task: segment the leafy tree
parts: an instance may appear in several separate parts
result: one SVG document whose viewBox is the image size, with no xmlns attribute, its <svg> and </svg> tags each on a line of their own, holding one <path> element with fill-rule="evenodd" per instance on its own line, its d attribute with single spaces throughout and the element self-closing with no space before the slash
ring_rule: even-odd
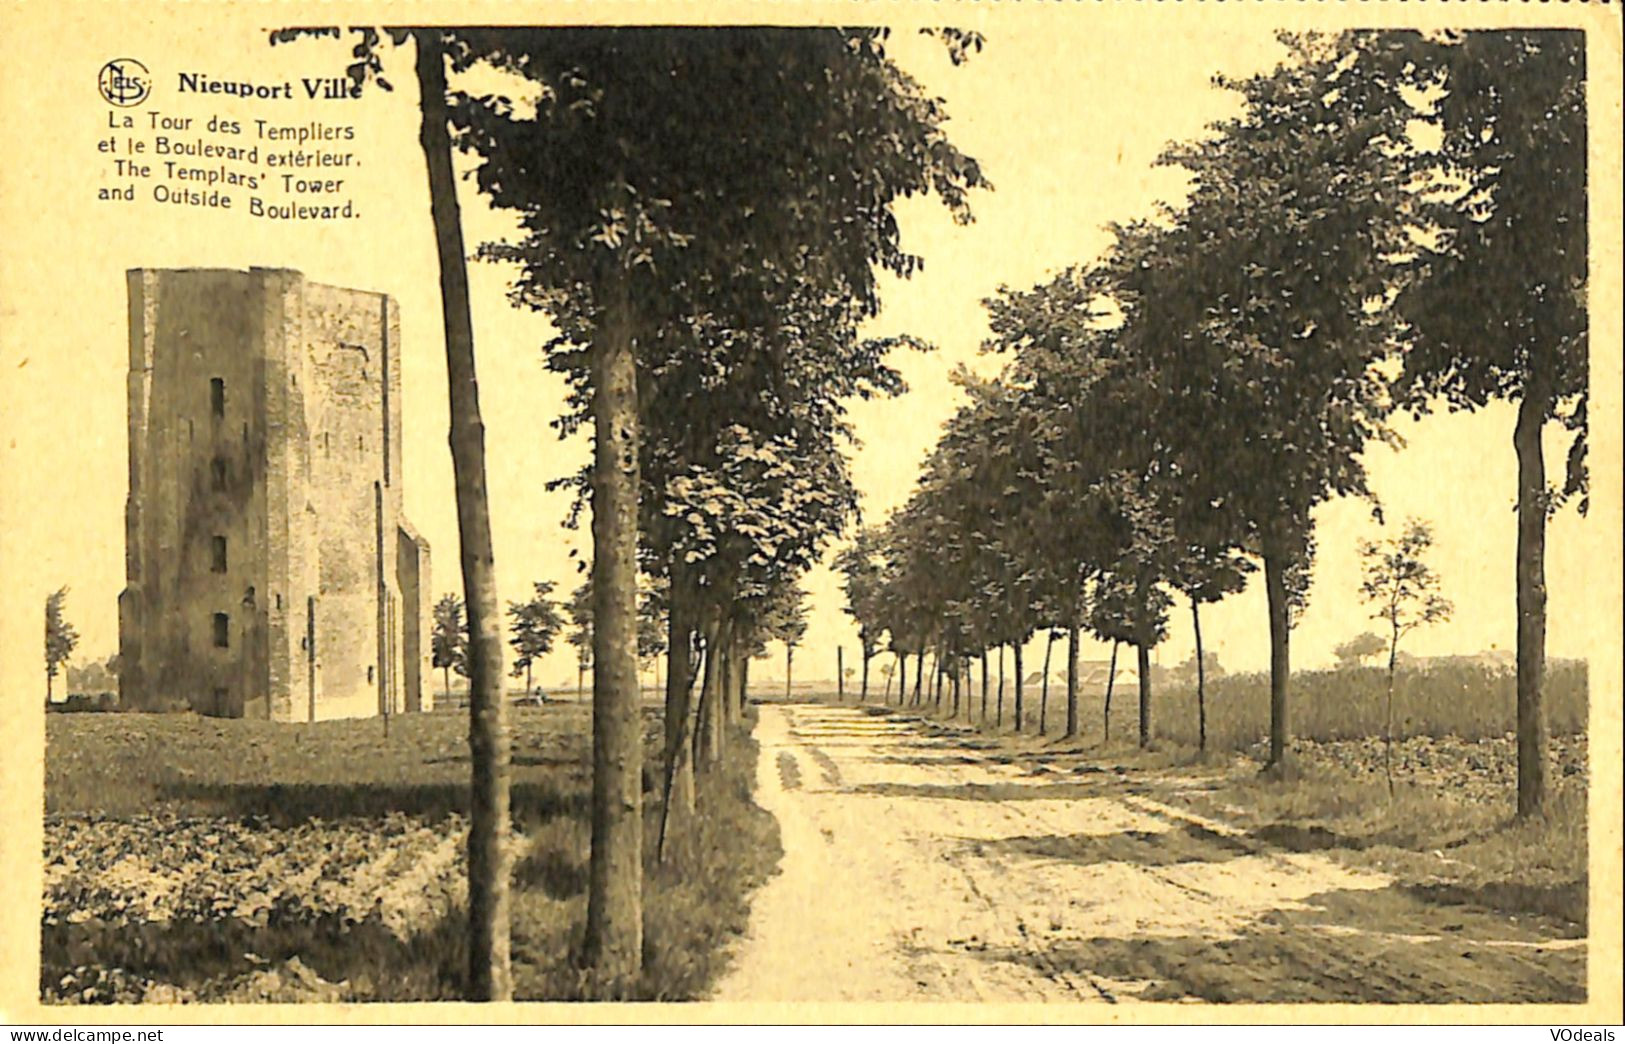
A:
<svg viewBox="0 0 1625 1044">
<path fill-rule="evenodd" d="M 793 659 L 795 649 L 805 637 L 808 626 L 805 592 L 799 585 L 791 584 L 785 586 L 769 608 L 764 621 L 764 631 L 768 637 L 783 644 L 786 657 L 786 698 L 791 695 Z"/>
<path fill-rule="evenodd" d="M 835 566 L 841 574 L 846 601 L 845 612 L 858 624 L 862 666 L 859 700 L 866 702 L 870 661 L 879 649 L 880 638 L 884 633 L 879 602 L 884 578 L 883 566 L 878 557 L 878 535 L 871 530 L 859 530 L 853 542 L 836 557 Z"/>
<path fill-rule="evenodd" d="M 1364 576 L 1361 588 L 1362 600 L 1375 605 L 1371 618 L 1383 621 L 1389 629 L 1384 738 L 1384 763 L 1390 794 L 1393 789 L 1391 765 L 1392 713 L 1395 668 L 1400 639 L 1418 627 L 1449 619 L 1452 604 L 1439 593 L 1440 579 L 1423 558 L 1432 544 L 1432 530 L 1426 523 L 1412 518 L 1401 535 L 1381 542 L 1363 541 L 1360 547 Z"/>
<path fill-rule="evenodd" d="M 933 191 L 964 217 L 963 193 L 981 182 L 980 171 L 943 136 L 941 107 L 884 57 L 884 34 L 871 30 L 518 29 L 498 67 L 538 82 L 540 99 L 533 113 L 520 114 L 502 98 L 473 99 L 458 112 L 466 146 L 479 154 L 478 183 L 497 206 L 519 212 L 523 241 L 492 254 L 520 264 L 515 302 L 548 312 L 558 332 L 549 359 L 571 379 L 575 422 L 591 419 L 596 435 L 593 467 L 595 748 L 593 857 L 589 881 L 587 949 L 591 963 L 612 982 L 636 974 L 641 958 L 641 743 L 635 653 L 640 485 L 640 375 L 658 369 L 683 326 L 717 310 L 731 329 L 752 303 L 779 315 L 814 274 L 820 300 L 851 301 L 867 317 L 878 309 L 876 269 L 909 276 L 920 261 L 900 248 L 890 205 L 899 196 Z"/>
<path fill-rule="evenodd" d="M 445 694 L 450 695 L 450 674 L 453 670 L 461 677 L 468 677 L 469 632 L 464 616 L 464 603 L 459 596 L 448 592 L 438 600 L 434 607 L 431 641 L 431 658 L 432 666 L 443 670 Z"/>
<path fill-rule="evenodd" d="M 1518 463 L 1518 532 L 1516 553 L 1518 816 L 1541 814 L 1547 801 L 1543 691 L 1546 622 L 1545 529 L 1548 516 L 1569 497 L 1578 496 L 1581 513 L 1587 508 L 1587 467 L 1589 333 L 1587 311 L 1587 150 L 1584 34 L 1578 31 L 1470 31 L 1443 38 L 1413 39 L 1399 58 L 1436 101 L 1425 113 L 1444 133 L 1438 153 L 1418 160 L 1432 188 L 1423 217 L 1429 230 L 1417 260 L 1422 277 L 1408 285 L 1397 303 L 1411 329 L 1399 389 L 1416 413 L 1440 401 L 1452 409 L 1477 409 L 1496 399 L 1518 404 L 1512 442 Z M 1564 484 L 1548 487 L 1541 433 L 1554 422 L 1574 433 Z"/>
<path fill-rule="evenodd" d="M 1189 200 L 1162 225 L 1123 229 L 1109 265 L 1114 295 L 1125 312 L 1123 337 L 1141 367 L 1152 413 L 1141 426 L 1166 442 L 1166 458 L 1190 502 L 1223 519 L 1221 533 L 1241 535 L 1246 547 L 1263 558 L 1271 637 L 1270 767 L 1282 767 L 1287 755 L 1289 648 L 1295 593 L 1306 593 L 1314 506 L 1334 495 L 1370 495 L 1360 452 L 1371 438 L 1388 438 L 1385 419 L 1391 404 L 1380 367 L 1397 335 L 1391 302 L 1398 258 L 1404 250 L 1405 182 L 1396 157 L 1406 119 L 1363 89 L 1367 67 L 1350 55 L 1351 38 L 1285 37 L 1293 59 L 1269 74 L 1218 82 L 1242 95 L 1242 114 L 1214 125 L 1212 138 L 1170 148 L 1161 162 L 1186 169 L 1193 181 Z"/>
<path fill-rule="evenodd" d="M 1132 591 L 1117 574 L 1107 573 L 1094 580 L 1088 623 L 1089 629 L 1099 640 L 1111 642 L 1112 646 L 1107 687 L 1104 695 L 1103 712 L 1103 740 L 1109 743 L 1111 731 L 1111 706 L 1115 688 L 1119 647 L 1123 644 L 1134 644 L 1134 631 L 1129 622 Z"/>
<path fill-rule="evenodd" d="M 592 582 L 590 576 L 574 590 L 565 610 L 571 622 L 571 626 L 567 639 L 576 650 L 578 674 L 578 700 L 584 696 L 584 674 L 593 664 L 594 601 L 592 594 Z"/>
<path fill-rule="evenodd" d="M 513 677 L 525 677 L 525 689 L 527 697 L 533 693 L 532 670 L 534 663 L 551 650 L 554 640 L 565 625 L 557 603 L 552 594 L 555 586 L 552 581 L 538 581 L 533 584 L 534 591 L 531 600 L 524 602 L 510 602 L 508 607 L 511 633 L 509 641 L 516 654 L 510 671 Z"/>
<path fill-rule="evenodd" d="M 1079 634 L 1088 613 L 1084 598 L 1087 582 L 1113 560 L 1122 538 L 1107 489 L 1120 462 L 1119 440 L 1112 438 L 1126 385 L 1115 380 L 1113 332 L 1101 328 L 1089 291 L 1076 269 L 1022 294 L 1006 288 L 987 302 L 992 334 L 983 349 L 1015 354 L 1002 378 L 1020 415 L 1014 430 L 1026 429 L 1020 448 L 1012 452 L 995 448 L 1010 428 L 996 422 L 985 434 L 992 452 L 1012 462 L 1016 477 L 1005 479 L 1005 490 L 1020 490 L 1013 504 L 1016 525 L 1028 532 L 1007 542 L 1008 554 L 1031 584 L 1039 611 L 1048 625 L 1039 724 L 1044 731 L 1051 647 L 1061 632 L 1067 636 L 1066 735 L 1075 736 L 1079 728 L 1077 671 Z"/>
<path fill-rule="evenodd" d="M 1075 531 L 1074 515 L 1052 474 L 1057 456 L 1052 446 L 1059 433 L 1035 372 L 1011 365 L 998 381 L 983 381 L 962 370 L 953 375 L 970 400 L 950 421 L 929 463 L 918 501 L 903 514 L 904 546 L 912 546 L 913 597 L 923 605 L 942 605 L 952 619 L 955 635 L 966 650 L 1011 644 L 1015 660 L 1013 723 L 1018 732 L 1025 722 L 1023 648 L 1036 630 L 1076 605 L 1077 559 L 1056 553 L 1059 535 Z M 999 306 L 989 303 L 996 337 L 984 347 L 1004 351 Z M 1002 689 L 995 710 L 995 724 L 1003 725 Z"/>
<path fill-rule="evenodd" d="M 78 642 L 79 636 L 74 627 L 65 618 L 64 607 L 68 589 L 63 587 L 48 595 L 45 602 L 45 622 L 44 657 L 47 682 L 47 704 L 52 700 L 54 679 L 63 665 L 67 662 Z"/>
<path fill-rule="evenodd" d="M 1126 612 L 1126 633 L 1136 650 L 1139 696 L 1139 743 L 1142 748 L 1150 747 L 1153 737 L 1151 652 L 1167 635 L 1168 612 L 1173 602 L 1161 584 L 1173 569 L 1173 560 L 1181 551 L 1174 541 L 1171 523 L 1145 491 L 1138 478 L 1119 483 L 1116 493 L 1123 542 L 1116 568 L 1129 597 L 1120 603 Z"/>
<path fill-rule="evenodd" d="M 1337 646 L 1334 650 L 1340 667 L 1345 668 L 1359 667 L 1368 659 L 1381 653 L 1388 648 L 1388 644 L 1378 635 L 1373 632 L 1367 631 Z"/>
<path fill-rule="evenodd" d="M 1206 750 L 1206 724 L 1205 681 L 1217 666 L 1217 658 L 1203 652 L 1200 617 L 1200 604 L 1214 602 L 1243 589 L 1253 566 L 1238 554 L 1234 545 L 1217 549 L 1210 543 L 1197 539 L 1185 544 L 1173 568 L 1173 583 L 1190 601 L 1195 649 L 1190 662 L 1197 686 L 1199 726 L 1199 750 Z M 1175 516 L 1174 527 L 1202 524 L 1200 518 L 1192 520 L 1187 512 Z"/>
<path fill-rule="evenodd" d="M 667 645 L 665 616 L 667 611 L 664 591 L 656 589 L 642 592 L 638 605 L 637 656 L 642 663 L 655 660 L 666 652 Z"/>
</svg>

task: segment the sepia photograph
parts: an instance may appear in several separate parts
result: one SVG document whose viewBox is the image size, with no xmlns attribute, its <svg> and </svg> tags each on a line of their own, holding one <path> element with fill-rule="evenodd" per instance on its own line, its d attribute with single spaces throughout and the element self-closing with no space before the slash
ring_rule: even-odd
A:
<svg viewBox="0 0 1625 1044">
<path fill-rule="evenodd" d="M 478 1002 L 453 1021 L 1141 1022 L 1619 1023 L 1621 1014 L 1620 12 L 1610 5 L 726 3 L 722 5 L 70 4 L 10 9 L 1 260 L 3 632 L 13 767 L 3 784 L 0 1018 L 10 1023 L 421 1022 L 425 1003 Z"/>
</svg>

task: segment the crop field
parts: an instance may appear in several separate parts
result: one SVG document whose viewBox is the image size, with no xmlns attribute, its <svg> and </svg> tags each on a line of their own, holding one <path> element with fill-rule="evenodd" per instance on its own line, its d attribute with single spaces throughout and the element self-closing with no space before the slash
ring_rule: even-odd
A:
<svg viewBox="0 0 1625 1044">
<path fill-rule="evenodd" d="M 459 996 L 466 954 L 462 937 L 469 764 L 463 714 L 433 713 L 380 720 L 288 725 L 170 715 L 94 714 L 49 716 L 48 727 L 41 992 L 46 1001 L 82 1003 L 449 999 Z M 742 928 L 748 895 L 778 861 L 776 826 L 750 800 L 748 749 L 708 785 L 712 812 L 664 864 L 648 866 L 646 927 L 649 959 L 637 984 L 598 984 L 576 965 L 585 910 L 590 731 L 587 707 L 552 705 L 512 710 L 515 852 L 513 910 L 516 994 L 523 999 L 684 998 L 700 993 L 720 968 L 725 943 Z M 651 710 L 644 721 L 652 766 L 660 717 Z"/>
<path fill-rule="evenodd" d="M 1514 731 L 1516 720 L 1516 678 L 1512 671 L 1464 665 L 1397 672 L 1393 706 L 1394 737 L 1452 737 L 1473 741 L 1501 737 Z M 1291 723 L 1293 736 L 1315 741 L 1357 740 L 1384 734 L 1386 673 L 1382 668 L 1365 668 L 1295 672 L 1291 678 Z M 1208 742 L 1217 750 L 1242 750 L 1267 737 L 1269 718 L 1268 676 L 1257 674 L 1235 674 L 1208 681 L 1207 690 Z M 1588 709 L 1586 664 L 1560 660 L 1549 667 L 1545 691 L 1547 724 L 1553 735 L 1571 735 L 1585 732 Z M 1194 684 L 1164 686 L 1153 694 L 1157 733 L 1176 742 L 1193 744 L 1197 741 L 1198 709 Z M 1131 687 L 1114 693 L 1113 734 L 1133 735 L 1138 691 Z"/>
</svg>

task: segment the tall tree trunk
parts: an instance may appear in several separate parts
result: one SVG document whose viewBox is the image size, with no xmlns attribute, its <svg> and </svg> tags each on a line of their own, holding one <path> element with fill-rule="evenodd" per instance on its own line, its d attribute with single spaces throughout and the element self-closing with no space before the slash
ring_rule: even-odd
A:
<svg viewBox="0 0 1625 1044">
<path fill-rule="evenodd" d="M 725 760 L 728 746 L 727 714 L 725 706 L 729 698 L 728 683 L 728 645 L 725 635 L 725 624 L 719 623 L 716 632 L 716 638 L 718 659 L 715 680 L 715 697 L 708 710 L 711 726 L 711 734 L 714 750 L 711 757 L 713 764 L 720 764 Z"/>
<path fill-rule="evenodd" d="M 703 665 L 701 675 L 701 691 L 696 716 L 694 761 L 699 768 L 708 768 L 720 760 L 720 740 L 716 710 L 718 670 L 717 661 L 721 651 L 716 642 L 717 626 L 712 620 L 702 626 L 704 640 Z"/>
<path fill-rule="evenodd" d="M 1385 773 L 1390 799 L 1394 794 L 1394 787 L 1391 764 L 1392 713 L 1395 671 L 1397 656 L 1398 627 L 1397 622 L 1392 625 L 1390 651 L 1387 668 L 1387 683 L 1385 707 L 1384 742 L 1384 761 Z"/>
<path fill-rule="evenodd" d="M 922 698 L 922 688 L 925 653 L 923 645 L 920 650 L 916 652 L 916 669 L 912 700 L 912 705 L 919 705 Z"/>
<path fill-rule="evenodd" d="M 685 590 L 674 577 L 671 586 L 667 648 L 668 666 L 666 681 L 664 724 L 666 768 L 665 790 L 657 856 L 663 858 L 665 838 L 674 813 L 684 823 L 694 813 L 694 782 L 689 729 L 693 671 L 692 625 Z"/>
<path fill-rule="evenodd" d="M 995 722 L 996 728 L 1002 728 L 1005 686 L 1005 647 L 1001 644 L 998 648 L 998 668 L 999 672 L 995 711 Z"/>
<path fill-rule="evenodd" d="M 1290 630 L 1289 610 L 1285 581 L 1286 559 L 1277 542 L 1266 539 L 1263 547 L 1271 649 L 1270 668 L 1270 752 L 1267 767 L 1283 767 L 1286 759 L 1289 724 L 1288 713 L 1288 684 L 1290 668 L 1289 642 Z"/>
<path fill-rule="evenodd" d="M 724 725 L 731 727 L 737 724 L 739 719 L 739 708 L 737 700 L 737 667 L 733 639 L 734 626 L 732 620 L 728 618 L 719 629 L 719 641 L 721 656 L 718 690 L 720 698 L 721 715 Z"/>
<path fill-rule="evenodd" d="M 787 701 L 791 696 L 792 688 L 793 655 L 794 646 L 790 645 L 786 645 L 786 670 L 785 693 Z"/>
<path fill-rule="evenodd" d="M 1193 594 L 1191 601 L 1198 685 L 1199 741 L 1199 751 L 1205 752 L 1206 746 L 1205 675 L 1205 666 L 1199 614 L 1199 603 Z"/>
<path fill-rule="evenodd" d="M 1103 718 L 1103 744 L 1110 742 L 1111 709 L 1112 699 L 1114 689 L 1117 660 L 1120 642 L 1113 640 L 1109 666 L 1109 672 L 1105 694 Z"/>
<path fill-rule="evenodd" d="M 837 698 L 838 702 L 844 702 L 844 647 L 837 646 Z"/>
<path fill-rule="evenodd" d="M 510 753 L 502 694 L 502 651 L 484 461 L 484 431 L 480 413 L 464 244 L 450 148 L 442 35 L 439 29 L 420 29 L 414 32 L 421 115 L 420 142 L 425 157 L 439 269 L 450 406 L 450 435 L 462 570 L 469 625 L 471 815 L 468 842 L 469 890 L 469 994 L 473 1000 L 511 1000 L 508 837 L 510 828 L 509 779 Z"/>
<path fill-rule="evenodd" d="M 750 656 L 748 652 L 742 649 L 739 655 L 739 694 L 741 713 L 741 718 L 743 718 L 745 710 L 748 705 L 748 680 L 750 661 Z"/>
<path fill-rule="evenodd" d="M 589 879 L 586 952 L 590 963 L 610 980 L 628 978 L 640 971 L 642 951 L 641 878 L 642 817 L 641 808 L 642 730 L 636 656 L 636 621 L 639 472 L 635 349 L 628 277 L 623 271 L 612 281 L 601 326 L 591 350 L 594 457 L 592 474 L 593 598 L 593 745 L 592 846 Z"/>
<path fill-rule="evenodd" d="M 1055 640 L 1053 629 L 1047 629 L 1046 634 L 1045 656 L 1043 663 L 1043 675 L 1041 683 L 1040 715 L 1038 727 L 1038 735 L 1043 736 L 1047 731 L 1047 702 L 1052 655 L 1052 651 Z"/>
<path fill-rule="evenodd" d="M 951 716 L 956 719 L 960 716 L 962 703 L 961 680 L 962 680 L 959 662 L 956 654 L 950 661 L 951 697 L 952 702 L 951 711 Z"/>
<path fill-rule="evenodd" d="M 1148 747 L 1153 737 L 1150 662 L 1149 647 L 1142 642 L 1136 646 L 1139 677 L 1139 744 L 1142 749 Z"/>
<path fill-rule="evenodd" d="M 1543 814 L 1547 800 L 1546 762 L 1547 732 L 1543 701 L 1547 596 L 1544 569 L 1544 553 L 1547 499 L 1545 468 L 1541 438 L 1542 426 L 1550 404 L 1543 379 L 1528 380 L 1519 407 L 1513 440 L 1518 463 L 1516 598 L 1517 616 L 1517 678 L 1518 818 L 1524 819 Z"/>
<path fill-rule="evenodd" d="M 987 717 L 989 698 L 989 682 L 987 649 L 985 647 L 980 651 L 981 679 L 980 707 L 979 720 L 984 725 Z"/>
<path fill-rule="evenodd" d="M 1075 622 L 1069 624 L 1068 637 L 1067 691 L 1066 704 L 1066 737 L 1075 738 L 1079 733 L 1078 704 L 1078 681 L 1077 677 L 1078 661 L 1079 625 Z"/>
<path fill-rule="evenodd" d="M 867 695 L 870 661 L 873 655 L 869 646 L 865 645 L 862 650 L 862 658 L 859 703 L 867 703 Z"/>
<path fill-rule="evenodd" d="M 1017 734 L 1022 733 L 1024 722 L 1024 706 L 1023 645 L 1025 638 L 1014 643 L 1014 697 L 1013 718 L 1014 728 Z"/>
</svg>

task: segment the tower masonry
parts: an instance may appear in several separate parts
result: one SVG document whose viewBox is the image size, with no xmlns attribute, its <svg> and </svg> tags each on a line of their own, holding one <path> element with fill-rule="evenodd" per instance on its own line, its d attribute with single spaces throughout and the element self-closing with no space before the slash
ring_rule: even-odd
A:
<svg viewBox="0 0 1625 1044">
<path fill-rule="evenodd" d="M 129 492 L 126 511 L 126 587 L 119 600 L 121 704 L 129 708 L 290 722 L 428 710 L 429 547 L 406 520 L 402 507 L 400 326 L 397 304 L 386 295 L 313 283 L 294 270 L 131 270 L 129 274 Z"/>
</svg>

